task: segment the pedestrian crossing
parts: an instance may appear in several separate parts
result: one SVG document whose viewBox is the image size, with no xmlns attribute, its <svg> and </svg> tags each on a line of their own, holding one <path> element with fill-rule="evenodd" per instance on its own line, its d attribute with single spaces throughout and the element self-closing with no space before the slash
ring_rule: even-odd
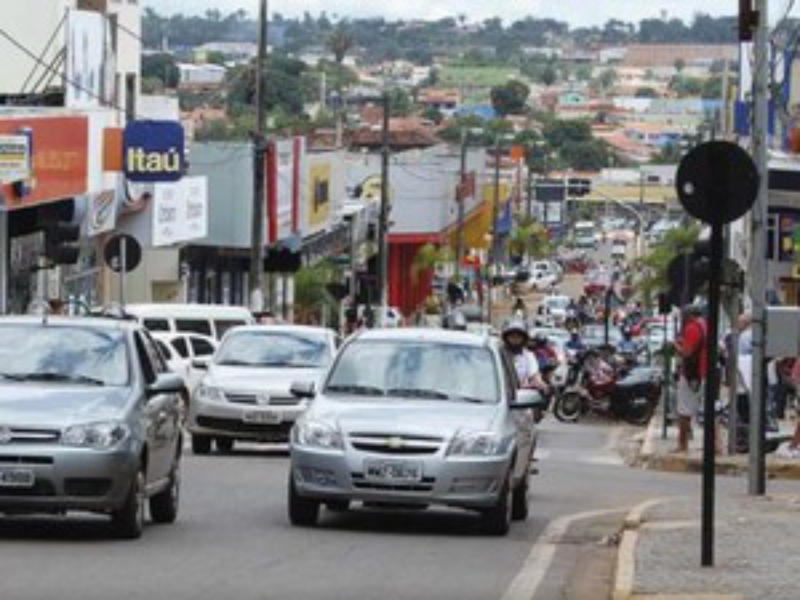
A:
<svg viewBox="0 0 800 600">
<path fill-rule="evenodd" d="M 596 450 L 555 448 L 551 449 L 545 448 L 537 448 L 535 455 L 536 459 L 542 464 L 553 463 L 566 463 L 581 464 L 603 466 L 621 466 L 625 464 L 620 454 Z"/>
</svg>

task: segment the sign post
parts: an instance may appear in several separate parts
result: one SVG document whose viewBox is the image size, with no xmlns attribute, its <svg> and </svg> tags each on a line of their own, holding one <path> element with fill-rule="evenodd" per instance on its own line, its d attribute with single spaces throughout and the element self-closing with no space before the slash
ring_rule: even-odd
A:
<svg viewBox="0 0 800 600">
<path fill-rule="evenodd" d="M 701 564 L 706 567 L 714 565 L 715 453 L 715 406 L 720 390 L 720 373 L 717 367 L 719 356 L 719 321 L 724 248 L 723 229 L 725 225 L 738 219 L 749 211 L 756 199 L 759 182 L 759 176 L 755 165 L 749 155 L 740 147 L 730 142 L 713 141 L 699 145 L 687 154 L 680 163 L 676 179 L 677 192 L 682 205 L 689 214 L 710 225 L 711 233 L 708 302 L 708 324 L 705 341 L 708 357 L 708 373 L 706 381 L 703 406 L 704 426 L 702 482 L 701 549 Z"/>
<path fill-rule="evenodd" d="M 119 274 L 119 291 L 120 303 L 123 307 L 125 303 L 125 279 L 127 274 L 137 268 L 141 261 L 142 255 L 141 245 L 134 237 L 124 234 L 118 234 L 111 237 L 105 245 L 104 256 L 105 261 L 111 270 Z"/>
</svg>

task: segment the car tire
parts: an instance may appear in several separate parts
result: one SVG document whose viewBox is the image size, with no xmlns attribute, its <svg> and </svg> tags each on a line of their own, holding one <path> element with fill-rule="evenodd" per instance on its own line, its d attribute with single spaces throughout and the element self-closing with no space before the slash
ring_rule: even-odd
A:
<svg viewBox="0 0 800 600">
<path fill-rule="evenodd" d="M 177 463 L 173 468 L 168 487 L 161 492 L 153 496 L 149 502 L 150 513 L 153 521 L 160 524 L 169 524 L 174 523 L 177 518 L 180 501 L 180 494 L 181 476 L 180 467 Z"/>
<path fill-rule="evenodd" d="M 210 453 L 211 449 L 212 438 L 208 436 L 200 435 L 192 435 L 192 441 L 191 439 L 193 453 L 199 455 L 205 455 Z"/>
<path fill-rule="evenodd" d="M 218 437 L 214 439 L 215 445 L 218 451 L 222 453 L 227 454 L 232 452 L 234 447 L 234 439 L 225 437 Z"/>
<path fill-rule="evenodd" d="M 522 479 L 514 490 L 512 496 L 512 509 L 511 514 L 512 520 L 519 521 L 523 521 L 527 519 L 529 514 L 529 487 L 530 467 L 526 465 L 526 472 Z"/>
<path fill-rule="evenodd" d="M 143 532 L 145 520 L 146 479 L 144 469 L 140 468 L 132 479 L 129 491 L 125 501 L 121 508 L 112 512 L 112 524 L 117 537 L 124 539 L 139 539 Z"/>
<path fill-rule="evenodd" d="M 319 516 L 320 502 L 315 500 L 301 497 L 297 490 L 293 474 L 290 473 L 289 480 L 288 507 L 289 519 L 292 525 L 297 526 L 311 527 L 316 525 Z"/>
<path fill-rule="evenodd" d="M 350 502 L 347 500 L 334 500 L 325 502 L 325 505 L 328 511 L 340 513 L 349 511 L 350 506 Z"/>
<path fill-rule="evenodd" d="M 483 511 L 481 515 L 481 528 L 484 534 L 494 536 L 505 536 L 508 532 L 510 528 L 512 517 L 512 494 L 510 488 L 510 474 L 504 483 L 496 503 L 493 507 Z"/>
</svg>

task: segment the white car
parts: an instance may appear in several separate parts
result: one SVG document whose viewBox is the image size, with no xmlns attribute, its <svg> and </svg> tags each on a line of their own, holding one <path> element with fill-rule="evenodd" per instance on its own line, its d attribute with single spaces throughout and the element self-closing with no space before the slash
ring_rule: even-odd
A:
<svg viewBox="0 0 800 600">
<path fill-rule="evenodd" d="M 531 273 L 531 276 L 528 282 L 530 289 L 541 292 L 549 290 L 558 284 L 558 278 L 553 272 L 536 271 Z"/>
<path fill-rule="evenodd" d="M 532 262 L 530 265 L 529 271 L 532 275 L 537 273 L 550 274 L 554 276 L 559 282 L 563 277 L 563 270 L 561 266 L 554 261 L 546 260 Z"/>
<path fill-rule="evenodd" d="M 232 451 L 235 440 L 246 440 L 254 442 L 287 442 L 294 422 L 307 408 L 308 402 L 294 396 L 290 390 L 292 382 L 319 383 L 333 360 L 338 346 L 338 335 L 330 329 L 292 325 L 239 326 L 228 332 L 207 368 L 207 372 L 192 396 L 187 423 L 187 427 L 192 437 L 192 449 L 197 454 L 208 454 L 213 440 L 218 450 L 225 452 Z M 196 362 L 198 369 L 204 365 Z"/>
<path fill-rule="evenodd" d="M 550 295 L 543 299 L 540 305 L 540 314 L 545 317 L 549 317 L 548 321 L 558 326 L 562 325 L 566 319 L 567 315 L 567 309 L 570 303 L 570 297 L 563 295 Z"/>
<path fill-rule="evenodd" d="M 214 338 L 197 334 L 186 334 L 156 333 L 151 335 L 171 370 L 181 376 L 189 392 L 193 392 L 204 373 L 192 366 L 193 361 L 200 359 L 210 359 L 218 347 L 218 343 Z"/>
<path fill-rule="evenodd" d="M 612 241 L 611 256 L 613 260 L 624 260 L 627 256 L 627 241 L 620 239 L 616 239 Z"/>
</svg>

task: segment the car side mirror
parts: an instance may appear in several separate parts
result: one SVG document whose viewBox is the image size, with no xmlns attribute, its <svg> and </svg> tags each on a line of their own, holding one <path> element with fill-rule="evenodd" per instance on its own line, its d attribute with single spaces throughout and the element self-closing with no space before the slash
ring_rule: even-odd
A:
<svg viewBox="0 0 800 600">
<path fill-rule="evenodd" d="M 517 390 L 516 400 L 509 405 L 512 410 L 533 410 L 537 409 L 544 410 L 547 408 L 547 400 L 537 391 L 526 389 Z"/>
<path fill-rule="evenodd" d="M 208 370 L 211 361 L 211 357 L 203 357 L 201 358 L 194 358 L 191 362 L 191 367 L 195 369 L 202 370 Z"/>
<path fill-rule="evenodd" d="M 184 380 L 178 375 L 174 373 L 163 373 L 158 375 L 155 381 L 151 384 L 147 386 L 147 394 L 148 398 L 164 394 L 175 394 L 182 393 L 185 388 Z"/>
<path fill-rule="evenodd" d="M 315 384 L 312 382 L 293 382 L 290 387 L 290 393 L 294 396 L 301 399 L 312 399 L 316 396 Z"/>
</svg>

